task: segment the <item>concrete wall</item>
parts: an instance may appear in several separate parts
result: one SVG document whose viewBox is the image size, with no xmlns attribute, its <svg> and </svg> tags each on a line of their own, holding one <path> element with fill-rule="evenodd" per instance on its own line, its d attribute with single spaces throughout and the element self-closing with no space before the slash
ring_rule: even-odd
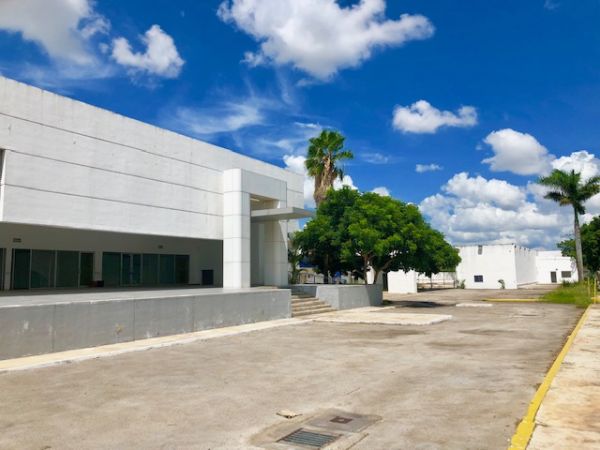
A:
<svg viewBox="0 0 600 450">
<path fill-rule="evenodd" d="M 0 223 L 0 248 L 7 249 L 5 269 L 5 288 L 8 289 L 11 278 L 11 262 L 12 250 L 17 248 L 41 250 L 69 250 L 91 252 L 96 252 L 94 272 L 94 277 L 97 281 L 102 279 L 102 252 L 122 252 L 190 255 L 190 284 L 201 284 L 201 271 L 213 269 L 215 286 L 221 286 L 223 277 L 222 266 L 222 242 L 214 240 L 204 240 L 142 235 L 91 231 Z"/>
<path fill-rule="evenodd" d="M 0 359 L 5 359 L 115 343 L 191 332 L 208 329 L 291 317 L 291 298 L 289 290 L 272 289 L 243 292 L 185 295 L 185 291 L 175 297 L 159 298 L 143 298 L 131 300 L 98 301 L 27 306 L 0 307 Z"/>
<path fill-rule="evenodd" d="M 479 255 L 479 246 L 475 245 L 458 247 L 461 259 L 461 262 L 456 269 L 458 281 L 465 280 L 465 287 L 468 289 L 496 289 L 500 288 L 499 279 L 504 279 L 506 289 L 517 289 L 515 250 L 514 244 L 507 244 L 505 245 L 483 245 Z M 483 275 L 483 283 L 476 283 L 473 278 L 477 275 Z"/>
<path fill-rule="evenodd" d="M 578 280 L 577 268 L 574 259 L 569 257 L 563 257 L 560 251 L 539 251 L 536 260 L 537 278 L 537 282 L 543 284 L 552 284 L 551 272 L 556 272 L 557 278 L 557 283 L 562 283 L 563 281 L 574 282 Z M 571 277 L 562 277 L 562 272 L 571 272 Z"/>
<path fill-rule="evenodd" d="M 310 294 L 327 303 L 334 308 L 339 310 L 381 305 L 383 300 L 382 285 L 378 284 L 372 285 L 312 285 L 308 284 L 306 285 L 294 285 L 294 289 Z"/>
<path fill-rule="evenodd" d="M 388 292 L 393 293 L 405 294 L 408 293 L 417 293 L 417 273 L 414 271 L 405 272 L 403 271 L 398 271 L 396 272 L 390 272 L 387 274 L 388 282 Z"/>
<path fill-rule="evenodd" d="M 514 249 L 515 255 L 516 278 L 517 286 L 524 286 L 529 284 L 533 284 L 537 282 L 537 270 L 536 265 L 537 251 L 516 245 Z"/>
</svg>

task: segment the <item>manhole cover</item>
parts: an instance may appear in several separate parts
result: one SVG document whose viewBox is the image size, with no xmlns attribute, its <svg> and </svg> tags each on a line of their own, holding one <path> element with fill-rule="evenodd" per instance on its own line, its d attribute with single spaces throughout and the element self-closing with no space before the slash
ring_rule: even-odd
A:
<svg viewBox="0 0 600 450">
<path fill-rule="evenodd" d="M 338 439 L 339 435 L 325 434 L 307 430 L 301 428 L 279 440 L 279 442 L 285 442 L 313 448 L 319 449 L 332 442 Z"/>
</svg>

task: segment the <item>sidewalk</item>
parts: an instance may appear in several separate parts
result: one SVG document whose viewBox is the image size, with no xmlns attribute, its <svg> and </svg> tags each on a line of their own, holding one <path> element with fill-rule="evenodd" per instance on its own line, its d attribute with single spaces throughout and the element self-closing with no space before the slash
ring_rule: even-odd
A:
<svg viewBox="0 0 600 450">
<path fill-rule="evenodd" d="M 589 314 L 578 334 L 558 373 L 554 379 L 536 417 L 536 427 L 528 447 L 529 450 L 572 449 L 583 450 L 600 448 L 600 306 L 594 306 L 589 309 Z"/>
</svg>

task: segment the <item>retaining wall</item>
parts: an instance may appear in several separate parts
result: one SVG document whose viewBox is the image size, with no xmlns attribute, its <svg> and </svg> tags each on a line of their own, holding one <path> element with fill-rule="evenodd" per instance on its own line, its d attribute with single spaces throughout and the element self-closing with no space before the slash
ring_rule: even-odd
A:
<svg viewBox="0 0 600 450">
<path fill-rule="evenodd" d="M 360 285 L 337 285 L 333 284 L 329 285 L 318 285 L 305 284 L 301 285 L 294 285 L 294 289 L 310 294 L 329 304 L 333 308 L 341 310 L 348 309 L 372 306 L 381 306 L 383 298 L 382 286 L 378 284 Z"/>
<path fill-rule="evenodd" d="M 116 343 L 223 327 L 291 317 L 291 295 L 289 290 L 274 289 L 251 292 L 204 294 L 130 299 L 0 307 L 0 359 L 6 359 Z"/>
</svg>

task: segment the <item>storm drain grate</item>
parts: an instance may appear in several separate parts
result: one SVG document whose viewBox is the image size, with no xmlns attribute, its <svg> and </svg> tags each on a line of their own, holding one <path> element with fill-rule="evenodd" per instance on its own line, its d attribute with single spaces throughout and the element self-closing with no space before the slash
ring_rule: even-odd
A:
<svg viewBox="0 0 600 450">
<path fill-rule="evenodd" d="M 284 442 L 306 446 L 319 449 L 335 440 L 340 436 L 320 433 L 303 429 L 299 429 L 278 441 L 280 442 Z"/>
</svg>

